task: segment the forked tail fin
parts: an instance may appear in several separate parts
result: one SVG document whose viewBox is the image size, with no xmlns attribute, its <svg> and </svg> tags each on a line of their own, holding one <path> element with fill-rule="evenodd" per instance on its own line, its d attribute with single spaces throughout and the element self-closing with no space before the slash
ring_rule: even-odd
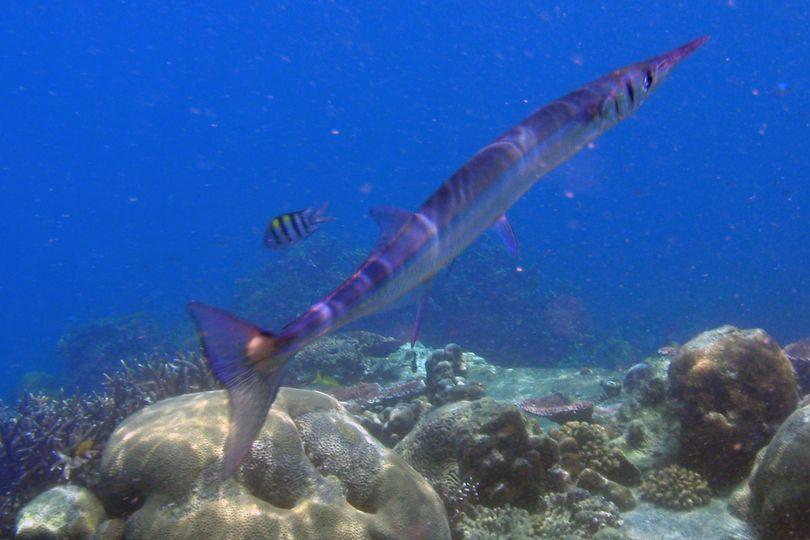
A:
<svg viewBox="0 0 810 540">
<path fill-rule="evenodd" d="M 249 451 L 267 416 L 287 369 L 287 361 L 273 362 L 276 339 L 272 334 L 223 310 L 197 302 L 190 302 L 188 309 L 198 329 L 205 356 L 214 375 L 227 389 L 229 398 L 230 426 L 224 449 L 222 478 L 227 478 L 234 474 Z"/>
</svg>

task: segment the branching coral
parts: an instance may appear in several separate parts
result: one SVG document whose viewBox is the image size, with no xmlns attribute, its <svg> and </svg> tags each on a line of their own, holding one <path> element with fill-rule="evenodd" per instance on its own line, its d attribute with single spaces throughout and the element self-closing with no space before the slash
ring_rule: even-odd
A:
<svg viewBox="0 0 810 540">
<path fill-rule="evenodd" d="M 64 481 L 92 487 L 96 481 L 100 454 L 110 434 L 123 419 L 147 405 L 170 396 L 214 388 L 216 384 L 199 356 L 190 354 L 172 358 L 151 358 L 135 364 L 122 363 L 122 368 L 111 375 L 104 375 L 104 392 L 54 396 L 25 393 L 13 408 L 0 404 L 0 517 L 0 537 L 9 536 L 14 515 L 21 505 L 49 485 Z"/>
<path fill-rule="evenodd" d="M 640 489 L 642 498 L 658 505 L 677 510 L 686 510 L 707 504 L 712 496 L 707 482 L 701 475 L 677 465 L 672 465 L 652 474 L 645 480 Z"/>
<path fill-rule="evenodd" d="M 172 358 L 158 357 L 148 357 L 137 363 L 122 361 L 119 369 L 111 374 L 104 374 L 104 388 L 109 395 L 115 398 L 117 403 L 129 402 L 134 406 L 133 411 L 162 399 L 188 393 L 212 390 L 220 387 L 208 369 L 203 358 L 193 353 L 185 353 Z"/>
<path fill-rule="evenodd" d="M 477 505 L 471 507 L 458 523 L 456 529 L 464 540 L 521 540 L 529 538 L 546 539 L 555 539 L 564 538 L 572 540 L 593 538 L 595 533 L 606 527 L 617 528 L 621 526 L 622 521 L 617 507 L 601 497 L 588 497 L 586 493 L 575 491 L 569 494 L 553 494 L 545 496 L 541 501 L 540 510 L 533 511 L 511 506 L 493 508 Z"/>
<path fill-rule="evenodd" d="M 25 394 L 13 409 L 4 406 L 0 415 L 0 460 L 2 464 L 0 506 L 0 536 L 10 533 L 14 515 L 21 505 L 48 485 L 65 480 L 84 485 L 93 485 L 98 467 L 99 450 L 118 422 L 133 411 L 117 403 L 109 396 L 95 393 L 68 397 L 52 397 L 41 394 Z"/>
</svg>

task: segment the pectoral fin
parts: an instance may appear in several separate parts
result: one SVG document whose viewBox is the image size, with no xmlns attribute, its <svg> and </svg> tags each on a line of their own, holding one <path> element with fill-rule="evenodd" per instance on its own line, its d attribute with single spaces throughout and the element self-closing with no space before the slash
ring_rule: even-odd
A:
<svg viewBox="0 0 810 540">
<path fill-rule="evenodd" d="M 431 288 L 432 280 L 427 282 L 423 285 L 422 296 L 418 308 L 415 322 L 411 338 L 411 349 L 414 346 L 420 334 L 423 321 L 426 313 L 429 300 L 429 295 Z"/>
<path fill-rule="evenodd" d="M 518 255 L 518 244 L 517 239 L 513 230 L 505 215 L 502 215 L 495 223 L 492 228 L 501 238 L 510 254 L 517 260 Z"/>
</svg>

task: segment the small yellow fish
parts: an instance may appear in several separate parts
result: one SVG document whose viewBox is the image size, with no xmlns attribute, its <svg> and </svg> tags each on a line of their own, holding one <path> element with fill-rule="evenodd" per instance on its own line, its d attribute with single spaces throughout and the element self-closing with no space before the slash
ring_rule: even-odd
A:
<svg viewBox="0 0 810 540">
<path fill-rule="evenodd" d="M 93 451 L 94 443 L 93 439 L 85 439 L 78 444 L 74 452 L 74 456 L 80 458 L 89 457 L 88 454 Z"/>
<path fill-rule="evenodd" d="M 312 386 L 323 388 L 333 388 L 342 387 L 341 383 L 331 376 L 329 375 L 325 375 L 318 371 L 315 377 L 309 384 Z"/>
</svg>

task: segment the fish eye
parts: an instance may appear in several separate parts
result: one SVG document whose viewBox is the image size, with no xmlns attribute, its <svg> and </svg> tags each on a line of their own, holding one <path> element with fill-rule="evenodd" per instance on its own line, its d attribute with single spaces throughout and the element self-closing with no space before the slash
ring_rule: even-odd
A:
<svg viewBox="0 0 810 540">
<path fill-rule="evenodd" d="M 653 81 L 653 77 L 652 73 L 649 69 L 645 75 L 643 82 L 643 87 L 645 91 L 649 89 Z"/>
</svg>

